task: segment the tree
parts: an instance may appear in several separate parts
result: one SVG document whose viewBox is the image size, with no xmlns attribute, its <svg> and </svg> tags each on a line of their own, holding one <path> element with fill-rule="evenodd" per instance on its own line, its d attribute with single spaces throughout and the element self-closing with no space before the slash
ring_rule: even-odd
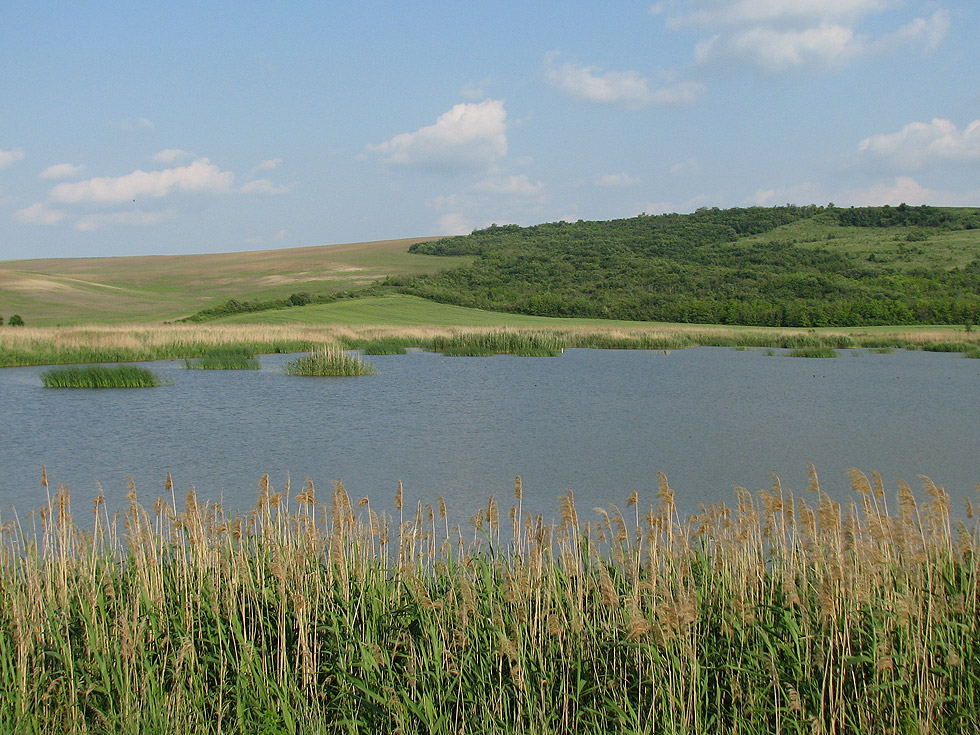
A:
<svg viewBox="0 0 980 735">
<path fill-rule="evenodd" d="M 20 315 L 14 314 L 9 318 L 8 323 L 9 326 L 24 326 L 24 322 Z"/>
</svg>

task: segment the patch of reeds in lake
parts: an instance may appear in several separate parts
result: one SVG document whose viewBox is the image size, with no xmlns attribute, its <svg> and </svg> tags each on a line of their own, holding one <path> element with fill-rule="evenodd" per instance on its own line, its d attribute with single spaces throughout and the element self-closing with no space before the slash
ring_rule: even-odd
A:
<svg viewBox="0 0 980 735">
<path fill-rule="evenodd" d="M 827 347 L 803 347 L 792 349 L 787 355 L 791 357 L 806 358 L 833 358 L 839 355 L 833 348 Z"/>
<path fill-rule="evenodd" d="M 561 498 L 554 523 L 526 511 L 519 477 L 509 511 L 491 497 L 465 530 L 451 524 L 445 504 L 407 506 L 399 486 L 393 518 L 350 496 L 339 481 L 323 499 L 309 479 L 297 495 L 260 481 L 257 506 L 243 514 L 199 502 L 191 490 L 180 509 L 169 499 L 144 509 L 131 486 L 127 511 L 110 516 L 101 497 L 76 525 L 67 488 L 25 520 L 0 524 L 0 731 L 15 733 L 442 733 L 481 732 L 562 733 L 975 733 L 980 716 L 980 534 L 971 506 L 961 521 L 951 513 L 945 490 L 925 480 L 923 502 L 902 482 L 891 505 L 879 476 L 852 471 L 853 496 L 843 504 L 826 495 L 811 467 L 809 489 L 800 497 L 779 484 L 755 494 L 738 489 L 731 504 L 708 505 L 696 516 L 681 520 L 665 477 L 649 503 L 632 493 L 624 504 L 581 514 L 570 491 Z"/>
<path fill-rule="evenodd" d="M 417 346 L 414 340 L 393 338 L 367 340 L 351 346 L 353 348 L 358 348 L 362 349 L 365 355 L 398 355 L 407 353 L 407 347 L 412 346 Z"/>
<path fill-rule="evenodd" d="M 341 345 L 334 344 L 317 346 L 311 349 L 309 354 L 286 363 L 283 370 L 286 375 L 320 377 L 333 377 L 356 376 L 373 374 L 374 370 L 370 363 L 364 361 L 356 356 L 347 354 Z"/>
<path fill-rule="evenodd" d="M 131 388 L 154 387 L 162 385 L 162 381 L 148 369 L 131 365 L 105 366 L 94 365 L 90 366 L 73 366 L 51 369 L 41 374 L 41 380 L 44 387 L 49 388 Z"/>
<path fill-rule="evenodd" d="M 456 332 L 449 335 L 433 337 L 430 348 L 447 356 L 486 356 L 498 354 L 511 354 L 523 356 L 556 356 L 561 354 L 566 346 L 565 336 L 560 333 L 551 331 L 505 330 L 477 332 Z"/>
<path fill-rule="evenodd" d="M 246 346 L 224 346 L 212 350 L 203 357 L 185 360 L 186 369 L 219 370 L 255 370 L 260 369 L 260 363 L 256 360 L 253 352 Z"/>
</svg>

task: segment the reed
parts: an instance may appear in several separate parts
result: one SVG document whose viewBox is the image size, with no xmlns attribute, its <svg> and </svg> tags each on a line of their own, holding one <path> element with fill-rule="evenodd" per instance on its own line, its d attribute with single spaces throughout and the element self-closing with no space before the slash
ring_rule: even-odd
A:
<svg viewBox="0 0 980 735">
<path fill-rule="evenodd" d="M 568 492 L 553 523 L 523 510 L 525 489 L 518 478 L 509 514 L 492 497 L 467 532 L 451 524 L 442 500 L 434 507 L 408 504 L 399 486 L 396 518 L 377 512 L 368 499 L 353 500 L 340 482 L 324 494 L 309 479 L 296 495 L 260 480 L 256 507 L 243 514 L 198 501 L 192 490 L 178 508 L 169 477 L 166 498 L 144 508 L 131 485 L 126 509 L 112 516 L 100 496 L 77 523 L 69 492 L 61 486 L 34 515 L 0 525 L 0 732 L 117 733 L 437 733 L 488 732 L 549 733 L 974 733 L 980 717 L 980 533 L 971 508 L 958 520 L 943 489 L 924 479 L 921 499 L 902 482 L 890 504 L 880 477 L 852 471 L 853 496 L 841 503 L 826 495 L 811 467 L 810 488 L 800 497 L 778 483 L 755 494 L 738 489 L 731 504 L 708 506 L 686 521 L 679 518 L 665 476 L 648 502 L 633 492 L 624 505 L 584 514 Z"/>
<path fill-rule="evenodd" d="M 346 353 L 341 345 L 334 344 L 314 346 L 307 355 L 286 363 L 282 371 L 287 375 L 318 377 L 337 377 L 356 376 L 373 374 L 374 370 L 370 363 L 365 362 L 358 357 Z"/>
<path fill-rule="evenodd" d="M 720 326 L 644 324 L 633 326 L 569 325 L 563 320 L 556 327 L 527 329 L 478 327 L 309 325 L 257 325 L 177 324 L 154 326 L 27 327 L 0 331 L 0 366 L 178 360 L 204 358 L 216 350 L 238 348 L 256 354 L 303 352 L 312 344 L 340 343 L 351 349 L 364 348 L 369 342 L 382 341 L 458 354 L 560 354 L 565 347 L 668 350 L 694 346 L 714 346 L 800 349 L 806 347 L 931 349 L 969 354 L 980 349 L 980 331 L 954 332 L 947 329 L 831 330 L 736 328 Z"/>
<path fill-rule="evenodd" d="M 791 350 L 788 354 L 790 357 L 809 358 L 833 358 L 838 356 L 838 353 L 832 348 L 824 346 L 814 346 L 812 347 L 802 347 Z"/>
<path fill-rule="evenodd" d="M 204 357 L 185 360 L 186 369 L 219 370 L 256 370 L 261 368 L 260 364 L 255 358 L 254 353 L 245 346 L 223 346 L 212 350 Z"/>
<path fill-rule="evenodd" d="M 393 355 L 406 354 L 408 346 L 417 346 L 410 340 L 400 339 L 392 337 L 393 338 L 369 340 L 364 341 L 359 344 L 356 343 L 348 346 L 354 349 L 362 349 L 365 355 Z"/>
<path fill-rule="evenodd" d="M 41 381 L 45 388 L 132 388 L 155 387 L 162 385 L 162 381 L 148 369 L 130 365 L 120 365 L 118 366 L 75 366 L 51 369 L 41 374 Z"/>
<path fill-rule="evenodd" d="M 490 330 L 477 332 L 454 332 L 446 336 L 436 336 L 431 343 L 431 348 L 448 356 L 482 356 L 498 354 L 511 354 L 523 356 L 556 356 L 562 353 L 566 345 L 565 337 L 557 332 L 522 330 Z"/>
</svg>

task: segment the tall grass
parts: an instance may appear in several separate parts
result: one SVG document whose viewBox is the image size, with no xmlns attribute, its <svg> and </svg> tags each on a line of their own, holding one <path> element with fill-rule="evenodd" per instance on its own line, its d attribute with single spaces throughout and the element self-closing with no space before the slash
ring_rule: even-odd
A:
<svg viewBox="0 0 980 735">
<path fill-rule="evenodd" d="M 48 370 L 40 375 L 43 386 L 47 388 L 128 388 L 157 387 L 162 385 L 162 381 L 148 369 L 130 365 L 121 365 L 117 366 L 73 366 Z"/>
<path fill-rule="evenodd" d="M 558 327 L 526 329 L 474 327 L 470 328 L 433 327 L 322 325 L 196 325 L 67 327 L 29 327 L 0 331 L 0 366 L 192 359 L 203 358 L 217 350 L 239 349 L 254 354 L 303 352 L 311 344 L 340 343 L 351 349 L 361 349 L 374 342 L 433 349 L 450 354 L 560 354 L 564 347 L 667 350 L 695 346 L 762 347 L 796 349 L 812 347 L 843 349 L 856 347 L 879 348 L 931 349 L 972 354 L 980 349 L 980 332 L 966 333 L 940 329 L 842 330 L 763 329 L 697 325 L 670 325 L 637 323 L 635 327 L 584 325 L 570 328 L 563 322 Z"/>
<path fill-rule="evenodd" d="M 210 350 L 204 357 L 185 360 L 186 369 L 221 370 L 256 370 L 261 368 L 260 364 L 255 358 L 253 352 L 244 346 L 224 346 Z"/>
<path fill-rule="evenodd" d="M 556 356 L 562 353 L 566 345 L 565 337 L 557 332 L 522 330 L 487 330 L 475 332 L 454 332 L 448 335 L 434 337 L 431 342 L 431 348 L 448 356 L 478 356 L 500 354 L 512 354 L 524 356 Z"/>
<path fill-rule="evenodd" d="M 811 358 L 833 358 L 839 355 L 833 348 L 822 346 L 824 347 L 802 347 L 791 350 L 788 354 L 790 357 Z"/>
<path fill-rule="evenodd" d="M 144 509 L 131 486 L 128 511 L 110 517 L 100 497 L 76 525 L 67 488 L 60 488 L 32 518 L 0 526 L 0 732 L 117 733 L 610 733 L 974 733 L 980 720 L 980 532 L 953 517 L 944 490 L 925 480 L 923 503 L 902 483 L 891 506 L 879 476 L 852 472 L 853 498 L 842 505 L 823 492 L 812 469 L 810 489 L 800 498 L 778 484 L 755 495 L 738 489 L 731 505 L 708 506 L 690 520 L 679 519 L 666 478 L 660 476 L 656 502 L 645 509 L 637 495 L 585 518 L 570 492 L 561 498 L 555 523 L 525 512 L 519 477 L 509 512 L 492 497 L 465 531 L 451 524 L 444 504 L 408 506 L 399 487 L 394 518 L 376 512 L 368 499 L 352 500 L 339 482 L 323 500 L 309 479 L 299 493 L 277 492 L 263 477 L 255 508 L 242 515 L 199 502 L 191 490 L 180 509 L 171 497 Z"/>
<path fill-rule="evenodd" d="M 341 345 L 332 344 L 318 346 L 311 349 L 309 354 L 289 362 L 284 366 L 283 371 L 286 375 L 318 377 L 340 377 L 366 375 L 373 374 L 374 370 L 370 363 L 365 362 L 358 357 L 347 354 Z"/>
</svg>

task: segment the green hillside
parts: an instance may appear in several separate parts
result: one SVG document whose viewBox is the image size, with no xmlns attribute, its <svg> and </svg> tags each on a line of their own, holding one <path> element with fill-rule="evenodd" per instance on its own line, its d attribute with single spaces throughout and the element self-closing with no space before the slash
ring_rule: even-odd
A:
<svg viewBox="0 0 980 735">
<path fill-rule="evenodd" d="M 466 235 L 413 245 L 409 252 L 443 256 L 474 256 L 473 263 L 408 279 L 387 279 L 404 292 L 449 304 L 534 315 L 676 322 L 809 327 L 896 324 L 974 324 L 980 317 L 980 210 L 960 208 L 902 207 L 841 208 L 816 206 L 733 209 L 702 209 L 692 214 L 647 216 L 604 222 L 549 223 L 530 227 L 494 226 Z"/>
</svg>

